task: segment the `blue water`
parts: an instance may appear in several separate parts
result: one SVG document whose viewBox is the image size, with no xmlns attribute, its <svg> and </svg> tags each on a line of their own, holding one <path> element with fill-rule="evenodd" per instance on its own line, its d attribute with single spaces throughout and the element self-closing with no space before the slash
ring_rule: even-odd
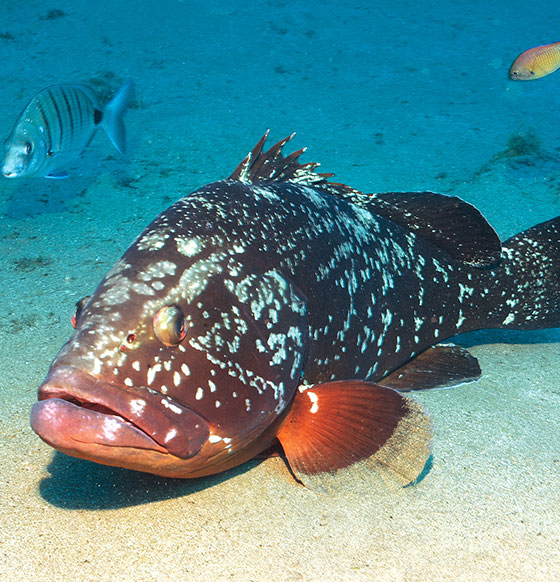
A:
<svg viewBox="0 0 560 582">
<path fill-rule="evenodd" d="M 558 559 L 560 400 L 557 383 L 559 331 L 524 334 L 481 334 L 464 339 L 482 361 L 485 376 L 478 387 L 421 396 L 433 415 L 436 432 L 434 466 L 422 483 L 405 494 L 368 497 L 360 487 L 328 500 L 313 498 L 275 469 L 274 460 L 244 467 L 228 477 L 179 484 L 57 456 L 30 431 L 28 417 L 37 389 L 55 353 L 69 335 L 74 302 L 89 293 L 144 226 L 173 201 L 204 184 L 227 176 L 269 127 L 272 142 L 296 131 L 293 148 L 308 147 L 303 161 L 317 161 L 338 180 L 365 191 L 430 190 L 459 196 L 477 206 L 504 238 L 560 212 L 560 72 L 530 83 L 511 82 L 506 75 L 513 58 L 529 47 L 559 40 L 560 6 L 549 2 L 401 1 L 370 3 L 295 1 L 216 2 L 147 0 L 137 4 L 116 0 L 59 2 L 31 0 L 21 4 L 2 2 L 0 32 L 2 63 L 0 136 L 7 136 L 19 112 L 36 92 L 54 82 L 86 83 L 107 96 L 128 78 L 135 81 L 137 98 L 126 118 L 129 152 L 121 157 L 100 131 L 84 154 L 69 165 L 70 179 L 0 181 L 0 251 L 2 276 L 0 354 L 0 457 L 0 567 L 12 580 L 112 579 L 181 579 L 366 580 L 551 580 L 560 570 Z"/>
</svg>

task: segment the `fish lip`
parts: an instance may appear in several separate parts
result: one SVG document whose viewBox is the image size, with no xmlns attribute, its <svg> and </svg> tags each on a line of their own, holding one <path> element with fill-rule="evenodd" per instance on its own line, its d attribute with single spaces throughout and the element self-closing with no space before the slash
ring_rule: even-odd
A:
<svg viewBox="0 0 560 582">
<path fill-rule="evenodd" d="M 32 426 L 35 430 L 35 423 L 38 427 L 37 416 L 40 413 L 45 414 L 44 409 L 49 410 L 48 414 L 51 416 L 56 413 L 57 408 L 53 409 L 57 400 L 56 407 L 65 406 L 62 410 L 63 415 L 72 413 L 72 408 L 80 410 L 81 418 L 98 419 L 110 419 L 119 424 L 126 426 L 140 434 L 145 438 L 149 439 L 150 446 L 149 447 L 164 453 L 169 453 L 166 449 L 160 446 L 154 438 L 140 426 L 125 417 L 117 411 L 112 409 L 107 406 L 96 401 L 89 401 L 77 396 L 63 387 L 49 384 L 43 384 L 39 390 L 39 401 L 34 406 L 32 410 Z M 78 442 L 85 442 L 79 438 L 74 438 Z M 47 406 L 42 406 L 45 402 Z M 76 410 L 73 414 L 77 414 Z"/>
<path fill-rule="evenodd" d="M 105 444 L 113 447 L 130 446 L 150 449 L 185 459 L 195 456 L 206 442 L 210 434 L 209 424 L 200 415 L 167 396 L 145 387 L 123 387 L 98 379 L 83 371 L 69 367 L 58 367 L 50 371 L 38 394 L 39 402 L 34 405 L 31 420 L 32 428 L 49 444 L 58 440 L 84 442 L 83 438 L 90 439 L 92 443 Z M 109 426 L 113 426 L 115 439 L 106 439 L 99 431 L 106 433 Z M 72 420 L 66 424 L 58 423 L 57 413 Z"/>
<path fill-rule="evenodd" d="M 146 433 L 119 416 L 102 413 L 76 405 L 66 399 L 52 397 L 35 403 L 31 412 L 31 425 L 34 431 L 46 442 L 55 448 L 71 455 L 100 461 L 105 455 L 87 456 L 87 452 L 100 447 L 107 447 L 117 449 L 125 448 L 138 450 L 142 449 L 167 455 L 168 451 L 162 447 Z"/>
</svg>

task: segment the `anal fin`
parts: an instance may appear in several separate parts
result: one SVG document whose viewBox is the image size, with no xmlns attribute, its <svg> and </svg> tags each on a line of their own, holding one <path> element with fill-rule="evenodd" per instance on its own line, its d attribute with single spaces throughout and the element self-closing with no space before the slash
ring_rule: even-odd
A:
<svg viewBox="0 0 560 582">
<path fill-rule="evenodd" d="M 419 404 L 391 389 L 369 382 L 358 380 L 332 382 L 306 387 L 298 392 L 291 409 L 277 435 L 292 471 L 296 478 L 308 488 L 318 490 L 329 490 L 336 486 L 339 473 L 354 471 L 357 478 L 374 471 L 387 483 L 405 486 L 416 480 L 423 471 L 430 456 L 430 447 L 432 436 L 431 422 Z"/>
<path fill-rule="evenodd" d="M 404 392 L 415 390 L 423 390 L 437 388 L 446 388 L 474 381 L 480 378 L 481 372 L 478 360 L 463 347 L 452 344 L 439 344 L 428 349 L 417 356 L 398 369 L 379 381 L 379 384 Z"/>
</svg>

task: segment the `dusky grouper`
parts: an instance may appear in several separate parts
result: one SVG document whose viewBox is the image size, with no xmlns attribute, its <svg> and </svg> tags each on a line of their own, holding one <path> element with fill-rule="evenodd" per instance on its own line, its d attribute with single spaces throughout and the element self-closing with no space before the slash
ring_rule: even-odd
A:
<svg viewBox="0 0 560 582">
<path fill-rule="evenodd" d="M 358 467 L 404 486 L 421 475 L 430 455 L 432 432 L 430 420 L 418 403 L 400 392 L 456 384 L 480 377 L 478 361 L 463 348 L 439 343 L 453 335 L 480 328 L 536 329 L 560 325 L 559 218 L 543 223 L 502 243 L 477 209 L 459 199 L 429 192 L 365 194 L 328 180 L 332 175 L 315 173 L 316 164 L 299 164 L 301 150 L 284 157 L 281 150 L 291 136 L 264 152 L 265 136 L 228 179 L 204 186 L 163 211 L 140 235 L 91 294 L 78 303 L 73 322 L 76 330 L 54 359 L 32 412 L 32 427 L 43 440 L 68 455 L 170 477 L 196 477 L 216 473 L 244 462 L 279 442 L 294 476 L 306 485 L 317 489 L 343 469 Z"/>
</svg>

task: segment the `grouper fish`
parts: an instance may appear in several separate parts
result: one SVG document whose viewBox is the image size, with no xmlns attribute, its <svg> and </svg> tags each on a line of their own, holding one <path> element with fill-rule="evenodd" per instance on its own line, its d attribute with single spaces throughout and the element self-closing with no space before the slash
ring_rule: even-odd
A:
<svg viewBox="0 0 560 582">
<path fill-rule="evenodd" d="M 535 329 L 560 325 L 560 217 L 544 223 L 502 242 L 478 210 L 458 198 L 427 192 L 366 194 L 329 180 L 333 175 L 316 173 L 317 163 L 300 164 L 301 149 L 284 157 L 283 148 L 292 135 L 265 151 L 266 134 L 229 178 L 204 186 L 170 206 L 143 231 L 89 296 L 78 302 L 72 322 L 76 330 L 52 362 L 31 415 L 31 426 L 44 441 L 66 454 L 96 462 L 171 477 L 188 478 L 209 475 L 237 466 L 276 445 L 288 464 L 293 476 L 310 489 L 320 489 L 344 472 L 359 469 L 403 487 L 425 475 L 431 453 L 432 425 L 422 406 L 402 392 L 453 385 L 477 379 L 481 373 L 476 359 L 460 346 L 442 343 L 448 337 L 479 328 Z"/>
</svg>

